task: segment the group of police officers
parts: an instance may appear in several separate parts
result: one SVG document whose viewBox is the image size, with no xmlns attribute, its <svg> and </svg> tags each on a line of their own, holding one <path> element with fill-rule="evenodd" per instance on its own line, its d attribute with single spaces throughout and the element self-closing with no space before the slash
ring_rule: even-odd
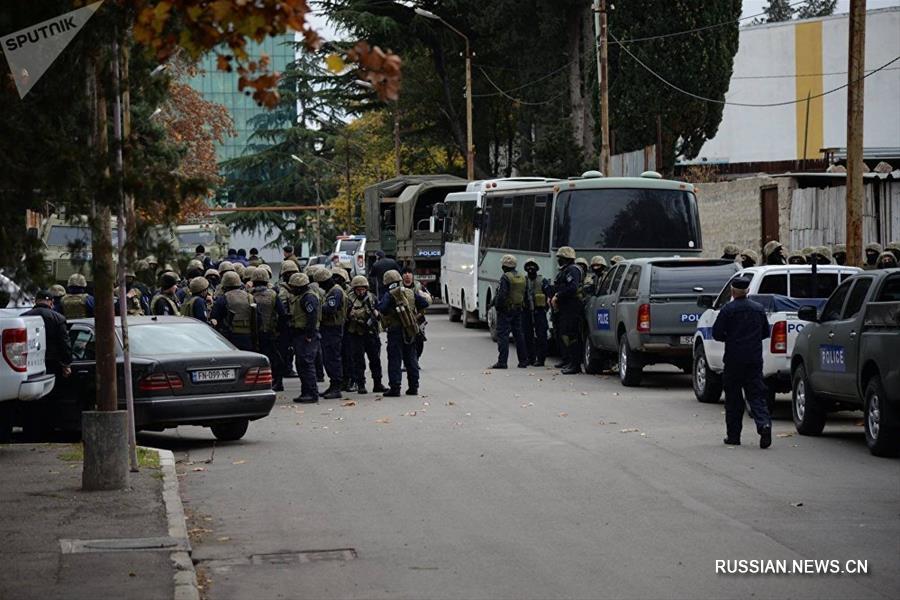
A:
<svg viewBox="0 0 900 600">
<path fill-rule="evenodd" d="M 137 272 L 126 272 L 126 310 L 128 315 L 188 316 L 211 325 L 239 349 L 266 354 L 272 369 L 274 391 L 283 391 L 283 378 L 291 373 L 291 364 L 295 363 L 302 390 L 294 402 L 313 403 L 322 399 L 340 399 L 345 391 L 367 394 L 365 371 L 367 360 L 375 392 L 390 396 L 401 396 L 402 370 L 407 370 L 407 395 L 419 394 L 419 358 L 424 348 L 425 309 L 433 301 L 425 288 L 415 281 L 409 268 L 386 271 L 378 283 L 380 298 L 370 291 L 370 281 L 362 275 L 351 278 L 341 266 L 311 265 L 302 270 L 292 248 L 286 247 L 278 283 L 272 283 L 273 270 L 261 260 L 256 267 L 223 259 L 214 269 L 199 250 L 188 264 L 183 278 L 169 264 L 160 268 L 152 256 L 138 262 Z M 54 308 L 68 319 L 93 317 L 94 299 L 87 291 L 86 277 L 76 272 L 69 278 L 67 288 L 58 285 L 51 288 Z M 388 388 L 382 384 L 381 331 L 387 332 Z M 330 385 L 323 393 L 317 387 L 327 373 Z"/>
<path fill-rule="evenodd" d="M 781 265 L 828 264 L 846 265 L 847 250 L 845 244 L 837 244 L 831 247 L 825 246 L 810 246 L 796 252 L 789 252 L 777 239 L 766 243 L 762 250 L 762 263 L 757 252 L 749 248 L 742 250 L 735 244 L 726 244 L 721 258 L 738 261 L 745 268 L 761 265 Z M 867 270 L 875 269 L 896 268 L 900 262 L 900 241 L 892 241 L 884 247 L 878 243 L 867 244 L 865 248 L 865 259 L 861 267 Z"/>
</svg>

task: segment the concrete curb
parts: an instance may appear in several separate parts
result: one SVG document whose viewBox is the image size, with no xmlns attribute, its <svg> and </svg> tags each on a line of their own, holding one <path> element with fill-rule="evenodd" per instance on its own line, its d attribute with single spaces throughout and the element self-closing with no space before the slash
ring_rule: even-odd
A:
<svg viewBox="0 0 900 600">
<path fill-rule="evenodd" d="M 171 451 L 153 448 L 148 449 L 158 452 L 163 479 L 163 496 L 168 522 L 168 535 L 172 538 L 183 540 L 184 546 L 188 550 L 171 552 L 170 556 L 174 569 L 174 600 L 200 600 L 199 591 L 197 583 L 195 568 L 190 556 L 191 548 L 187 532 L 185 516 L 179 490 L 179 485 L 176 472 L 174 455 Z"/>
</svg>

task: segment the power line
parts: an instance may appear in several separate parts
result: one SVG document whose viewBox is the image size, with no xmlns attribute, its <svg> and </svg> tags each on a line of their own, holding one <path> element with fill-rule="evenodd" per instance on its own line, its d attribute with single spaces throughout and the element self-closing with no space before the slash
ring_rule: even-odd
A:
<svg viewBox="0 0 900 600">
<path fill-rule="evenodd" d="M 773 107 L 790 105 L 805 102 L 809 99 L 819 98 L 841 90 L 849 86 L 850 82 L 824 92 L 804 98 L 787 101 L 768 103 L 747 103 L 733 102 L 704 97 L 684 89 L 670 82 L 656 72 L 642 61 L 623 45 L 621 45 L 622 50 L 653 76 L 669 87 L 681 93 L 699 100 L 723 105 L 727 105 L 747 107 Z M 900 60 L 900 56 L 898 56 L 863 76 L 860 80 L 864 79 L 886 68 L 890 65 Z M 616 41 L 615 37 L 610 31 L 609 35 Z"/>
<path fill-rule="evenodd" d="M 534 106 L 549 104 L 556 100 L 567 92 L 564 91 L 546 100 L 535 102 L 523 100 L 512 96 L 508 93 L 500 88 L 497 84 L 493 82 L 487 73 L 483 68 L 479 67 L 479 69 L 489 84 L 497 90 L 498 94 L 503 96 L 512 101 L 523 105 Z"/>
<path fill-rule="evenodd" d="M 520 90 L 545 80 L 569 67 L 572 64 L 579 59 L 574 59 L 556 69 L 538 78 L 516 87 L 506 90 L 499 90 L 499 88 L 491 82 L 494 87 L 498 89 L 498 92 L 486 94 L 473 94 L 473 97 L 491 97 L 499 95 L 502 95 Z M 487 77 L 483 67 L 479 65 L 478 67 L 482 72 Z"/>
<path fill-rule="evenodd" d="M 847 75 L 848 71 L 844 71 L 840 72 L 836 72 L 814 73 L 802 74 L 764 75 L 733 76 L 731 79 L 736 80 L 742 80 L 747 79 L 751 80 L 766 79 L 793 79 L 805 77 L 818 77 L 842 75 Z M 882 69 L 886 71 L 893 71 L 900 70 L 900 67 L 893 67 L 895 68 Z M 873 71 L 871 68 L 867 72 Z"/>
</svg>

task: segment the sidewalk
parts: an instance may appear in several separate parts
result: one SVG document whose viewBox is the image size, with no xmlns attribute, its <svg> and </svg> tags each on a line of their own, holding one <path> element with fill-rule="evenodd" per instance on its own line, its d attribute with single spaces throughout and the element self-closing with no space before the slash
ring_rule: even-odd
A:
<svg viewBox="0 0 900 600">
<path fill-rule="evenodd" d="M 163 488 L 177 490 L 171 453 L 146 449 L 142 454 L 142 467 L 139 473 L 130 473 L 130 489 L 107 492 L 81 492 L 81 447 L 77 444 L 0 445 L 0 599 L 86 599 L 119 597 L 131 599 L 196 598 L 196 587 L 179 584 L 177 597 L 175 582 L 193 582 L 194 575 L 187 553 L 188 543 L 183 534 L 184 524 L 179 499 L 169 491 L 164 499 Z M 153 550 L 123 548 L 159 548 Z"/>
</svg>

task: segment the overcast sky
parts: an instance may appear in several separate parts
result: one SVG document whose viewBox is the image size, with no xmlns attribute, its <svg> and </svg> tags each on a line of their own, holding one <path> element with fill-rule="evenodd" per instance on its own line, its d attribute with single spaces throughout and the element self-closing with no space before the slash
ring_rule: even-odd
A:
<svg viewBox="0 0 900 600">
<path fill-rule="evenodd" d="M 742 9 L 742 16 L 747 17 L 752 15 L 761 13 L 768 4 L 768 0 L 743 0 Z M 900 0 L 867 0 L 867 10 L 869 10 L 900 5 Z M 835 11 L 835 14 L 845 13 L 849 12 L 849 0 L 838 0 Z"/>
</svg>

